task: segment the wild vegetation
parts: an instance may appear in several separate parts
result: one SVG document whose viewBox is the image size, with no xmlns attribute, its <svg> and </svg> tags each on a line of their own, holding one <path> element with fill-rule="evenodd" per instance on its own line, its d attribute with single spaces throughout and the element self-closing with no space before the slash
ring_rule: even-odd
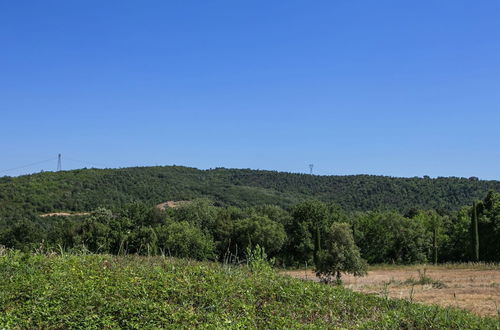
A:
<svg viewBox="0 0 500 330">
<path fill-rule="evenodd" d="M 330 242 L 332 224 L 346 222 L 363 259 L 370 263 L 395 263 L 408 264 L 426 262 L 472 261 L 500 261 L 500 194 L 491 191 L 485 194 L 484 199 L 455 210 L 452 203 L 439 210 L 411 208 L 404 215 L 396 210 L 406 208 L 393 200 L 394 210 L 352 211 L 332 201 L 305 200 L 286 208 L 254 200 L 255 206 L 242 207 L 227 205 L 227 197 L 214 200 L 194 199 L 175 208 L 160 209 L 155 206 L 158 201 L 177 197 L 187 200 L 194 196 L 187 193 L 197 191 L 200 182 L 206 182 L 205 187 L 214 191 L 219 187 L 215 183 L 230 179 L 234 183 L 253 176 L 255 182 L 261 182 L 261 176 L 275 183 L 279 179 L 297 179 L 312 185 L 297 185 L 292 191 L 312 189 L 315 184 L 343 177 L 320 177 L 281 173 L 238 170 L 224 170 L 202 171 L 178 167 L 160 167 L 117 170 L 80 170 L 1 179 L 0 190 L 0 244 L 9 247 L 29 251 L 41 245 L 66 250 L 85 248 L 94 253 L 157 255 L 161 254 L 205 260 L 241 259 L 246 249 L 259 244 L 282 266 L 316 265 L 321 254 L 324 261 L 336 253 Z M 78 215 L 41 217 L 39 212 L 59 211 L 79 211 Z M 497 182 L 449 179 L 448 184 L 459 182 L 478 187 Z M 249 200 L 233 194 L 229 187 L 224 196 L 231 196 L 241 206 Z M 373 184 L 379 180 L 402 184 L 406 179 L 373 178 Z M 407 179 L 424 183 L 432 179 Z M 170 184 L 153 183 L 163 179 Z"/>
<path fill-rule="evenodd" d="M 335 278 L 340 283 L 342 273 L 364 275 L 368 264 L 411 264 L 427 262 L 477 261 L 498 262 L 500 257 L 500 193 L 486 190 L 498 188 L 498 182 L 472 179 L 401 179 L 369 176 L 327 177 L 260 171 L 219 169 L 207 171 L 178 167 L 156 167 L 113 170 L 80 170 L 0 179 L 0 245 L 8 248 L 0 257 L 0 275 L 10 280 L 0 283 L 0 327 L 10 328 L 113 327 L 139 328 L 164 326 L 189 327 L 200 325 L 222 327 L 355 327 L 368 328 L 491 327 L 497 324 L 491 319 L 482 319 L 457 311 L 359 295 L 344 289 L 303 282 L 277 275 L 271 266 L 290 267 L 314 266 L 317 275 L 327 282 Z"/>
<path fill-rule="evenodd" d="M 460 310 L 415 304 L 405 300 L 392 300 L 356 293 L 338 286 L 329 286 L 280 275 L 273 271 L 262 258 L 262 253 L 254 253 L 247 266 L 233 266 L 217 263 L 201 262 L 161 257 L 86 255 L 29 254 L 15 251 L 5 251 L 0 254 L 0 277 L 9 280 L 0 281 L 0 328 L 41 328 L 45 329 L 68 328 L 190 328 L 196 327 L 223 328 L 352 328 L 375 329 L 397 328 L 410 329 L 498 329 L 498 320 L 491 318 L 481 318 Z"/>
</svg>

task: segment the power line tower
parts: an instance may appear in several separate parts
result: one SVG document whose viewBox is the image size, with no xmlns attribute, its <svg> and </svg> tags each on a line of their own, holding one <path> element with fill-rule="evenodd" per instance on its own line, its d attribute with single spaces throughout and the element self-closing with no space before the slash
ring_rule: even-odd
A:
<svg viewBox="0 0 500 330">
<path fill-rule="evenodd" d="M 61 171 L 62 169 L 62 167 L 61 156 L 62 158 L 61 154 L 58 154 L 58 158 L 57 171 Z"/>
<path fill-rule="evenodd" d="M 310 175 L 314 174 L 313 173 L 313 170 L 314 164 L 309 164 L 310 171 Z"/>
</svg>

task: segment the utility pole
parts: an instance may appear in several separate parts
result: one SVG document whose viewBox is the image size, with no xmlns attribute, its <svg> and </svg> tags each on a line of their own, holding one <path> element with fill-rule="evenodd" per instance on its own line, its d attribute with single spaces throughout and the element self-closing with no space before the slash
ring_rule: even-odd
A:
<svg viewBox="0 0 500 330">
<path fill-rule="evenodd" d="M 60 153 L 58 154 L 58 158 L 57 171 L 61 171 L 62 170 L 62 166 L 61 157 L 62 157 Z"/>
</svg>

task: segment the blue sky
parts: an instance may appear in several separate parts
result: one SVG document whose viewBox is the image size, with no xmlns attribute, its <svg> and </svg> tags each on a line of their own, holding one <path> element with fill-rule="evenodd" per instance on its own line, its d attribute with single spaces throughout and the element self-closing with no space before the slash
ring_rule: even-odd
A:
<svg viewBox="0 0 500 330">
<path fill-rule="evenodd" d="M 265 169 L 308 173 L 308 164 L 315 163 L 315 174 L 376 174 L 396 176 L 476 176 L 487 179 L 500 179 L 500 2 L 495 1 L 83 1 L 18 1 L 0 2 L 0 176 L 56 169 L 56 160 L 16 170 L 6 170 L 63 155 L 63 169 L 87 166 L 116 167 L 177 164 L 201 168 L 224 167 Z"/>
</svg>

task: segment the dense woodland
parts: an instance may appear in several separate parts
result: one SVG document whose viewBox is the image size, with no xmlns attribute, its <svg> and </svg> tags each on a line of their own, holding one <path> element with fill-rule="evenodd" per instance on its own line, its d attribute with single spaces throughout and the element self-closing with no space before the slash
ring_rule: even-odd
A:
<svg viewBox="0 0 500 330">
<path fill-rule="evenodd" d="M 262 171 L 217 169 L 205 171 L 182 167 L 153 167 L 112 170 L 89 169 L 51 173 L 42 173 L 14 178 L 0 177 L 0 245 L 25 250 L 40 249 L 87 250 L 100 253 L 153 255 L 160 254 L 198 259 L 237 262 L 244 259 L 246 248 L 260 245 L 282 266 L 312 265 L 318 253 L 327 247 L 332 224 L 340 222 L 348 224 L 362 257 L 370 263 L 403 263 L 465 261 L 500 261 L 500 193 L 500 182 L 453 178 L 395 178 L 372 176 L 318 176 Z M 40 214 L 54 211 L 89 211 L 90 215 L 72 216 L 40 217 Z M 187 200 L 192 201 L 180 207 L 161 210 L 154 205 L 167 200 Z"/>
<path fill-rule="evenodd" d="M 207 198 L 219 206 L 229 206 L 246 207 L 264 205 L 276 205 L 287 209 L 304 200 L 314 199 L 329 203 L 335 203 L 347 211 L 397 211 L 404 214 L 413 209 L 435 209 L 441 212 L 455 211 L 475 200 L 483 199 L 490 190 L 500 192 L 500 181 L 486 181 L 475 178 L 398 178 L 366 175 L 344 176 L 320 176 L 269 171 L 234 169 L 226 169 L 200 170 L 192 168 L 176 166 L 166 167 L 146 167 L 115 169 L 86 169 L 56 172 L 48 172 L 16 177 L 0 177 L 0 218 L 16 220 L 20 217 L 35 216 L 41 213 L 57 211 L 89 211 L 101 207 L 112 209 L 121 207 L 129 203 L 138 201 L 151 206 L 169 200 L 192 200 L 198 198 Z"/>
</svg>

